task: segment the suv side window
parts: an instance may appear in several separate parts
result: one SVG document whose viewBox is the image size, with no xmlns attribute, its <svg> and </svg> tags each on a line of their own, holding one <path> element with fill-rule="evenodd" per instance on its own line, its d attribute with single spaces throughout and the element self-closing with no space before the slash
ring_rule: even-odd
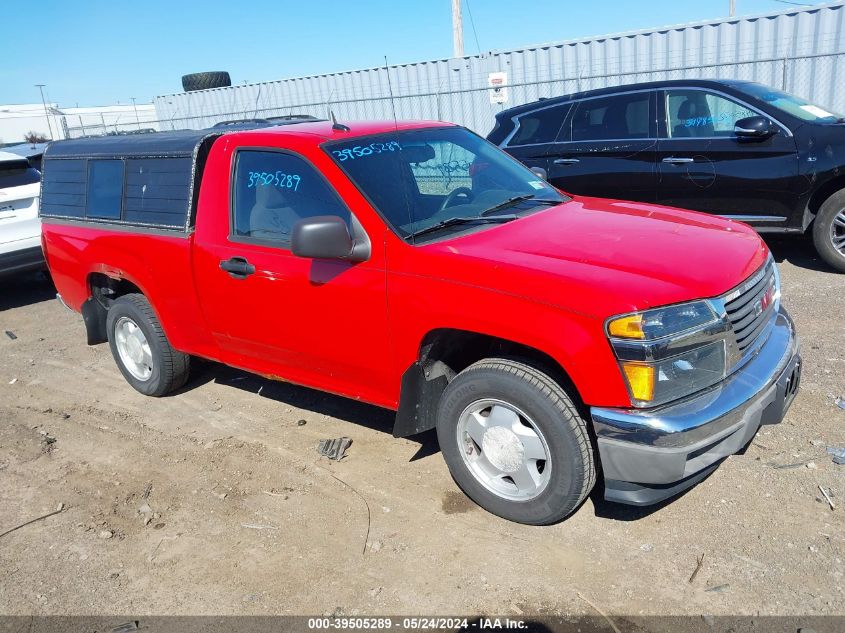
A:
<svg viewBox="0 0 845 633">
<path fill-rule="evenodd" d="M 556 140 L 571 105 L 571 103 L 542 108 L 523 114 L 517 118 L 518 126 L 516 132 L 507 145 L 514 146 L 534 144 L 551 143 Z"/>
<path fill-rule="evenodd" d="M 233 236 L 272 242 L 279 245 L 288 246 L 293 225 L 300 220 L 321 215 L 338 215 L 349 224 L 350 213 L 318 171 L 303 159 L 288 153 L 272 151 L 239 150 L 237 154 L 233 185 L 234 189 L 231 232 Z"/>
<path fill-rule="evenodd" d="M 571 119 L 571 141 L 592 141 L 626 139 L 647 139 L 650 135 L 650 112 L 651 92 L 638 92 L 584 100 L 578 103 Z"/>
<path fill-rule="evenodd" d="M 735 121 L 758 114 L 743 105 L 723 96 L 702 90 L 677 89 L 666 91 L 667 132 L 670 138 L 709 137 L 720 137 L 733 136 Z"/>
</svg>

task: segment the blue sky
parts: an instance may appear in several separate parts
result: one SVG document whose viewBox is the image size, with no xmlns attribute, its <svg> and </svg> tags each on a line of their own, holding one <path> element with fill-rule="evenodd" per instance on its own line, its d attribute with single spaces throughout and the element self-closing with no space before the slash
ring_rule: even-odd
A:
<svg viewBox="0 0 845 633">
<path fill-rule="evenodd" d="M 17 1 L 3 2 L 0 47 L 0 104 L 35 103 L 41 99 L 34 84 L 45 83 L 50 100 L 64 107 L 130 102 L 130 96 L 147 103 L 156 95 L 181 91 L 181 74 L 206 70 L 228 70 L 234 82 L 271 80 L 382 65 L 385 54 L 391 64 L 449 57 L 452 49 L 450 0 L 344 0 L 251 0 L 247 3 L 230 0 L 145 0 L 131 3 L 124 0 L 41 0 L 37 2 Z M 474 20 L 480 50 L 507 49 L 548 42 L 727 16 L 729 0 L 471 0 L 464 0 L 465 53 L 478 52 L 469 12 Z M 796 3 L 773 0 L 736 0 L 737 16 L 788 9 Z"/>
</svg>

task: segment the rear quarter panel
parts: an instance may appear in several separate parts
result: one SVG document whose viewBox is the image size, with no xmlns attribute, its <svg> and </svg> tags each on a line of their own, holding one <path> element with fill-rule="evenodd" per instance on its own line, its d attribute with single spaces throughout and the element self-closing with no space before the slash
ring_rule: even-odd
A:
<svg viewBox="0 0 845 633">
<path fill-rule="evenodd" d="M 93 273 L 102 273 L 114 279 L 124 279 L 136 285 L 150 301 L 170 342 L 175 348 L 188 353 L 209 357 L 216 356 L 215 346 L 209 335 L 199 308 L 191 267 L 191 236 L 185 235 L 133 231 L 59 223 L 45 219 L 43 225 L 44 242 L 50 270 L 57 289 L 68 306 L 78 311 L 91 294 L 89 279 Z"/>
</svg>

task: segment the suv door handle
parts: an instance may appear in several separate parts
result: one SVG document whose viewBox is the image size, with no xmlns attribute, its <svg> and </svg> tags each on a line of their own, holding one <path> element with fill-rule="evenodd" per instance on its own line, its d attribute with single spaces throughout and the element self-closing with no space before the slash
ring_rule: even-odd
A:
<svg viewBox="0 0 845 633">
<path fill-rule="evenodd" d="M 571 165 L 580 163 L 580 160 L 576 158 L 558 158 L 553 161 L 554 164 Z"/>
<path fill-rule="evenodd" d="M 662 160 L 663 163 L 674 164 L 687 164 L 695 162 L 695 158 L 677 157 L 667 157 Z"/>
<path fill-rule="evenodd" d="M 228 260 L 224 260 L 220 262 L 220 268 L 228 273 L 231 278 L 238 279 L 244 279 L 248 276 L 255 273 L 255 267 L 248 262 L 244 257 L 233 257 Z"/>
</svg>

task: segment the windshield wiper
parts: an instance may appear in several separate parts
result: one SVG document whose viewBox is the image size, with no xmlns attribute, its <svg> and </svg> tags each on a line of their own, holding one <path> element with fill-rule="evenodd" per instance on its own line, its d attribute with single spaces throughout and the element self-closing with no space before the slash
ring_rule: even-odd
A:
<svg viewBox="0 0 845 633">
<path fill-rule="evenodd" d="M 541 198 L 537 199 L 534 194 L 523 194 L 525 195 L 513 196 L 483 211 L 478 215 L 481 217 L 488 216 L 493 213 L 500 210 L 514 205 L 527 200 L 543 204 L 550 204 L 555 205 L 561 203 L 559 201 Z"/>
<path fill-rule="evenodd" d="M 452 217 L 441 221 L 435 224 L 410 233 L 407 237 L 411 239 L 452 226 L 471 223 L 503 223 L 518 219 L 517 215 L 503 215 L 492 217 L 485 217 L 481 215 L 476 216 L 460 217 Z"/>
</svg>

